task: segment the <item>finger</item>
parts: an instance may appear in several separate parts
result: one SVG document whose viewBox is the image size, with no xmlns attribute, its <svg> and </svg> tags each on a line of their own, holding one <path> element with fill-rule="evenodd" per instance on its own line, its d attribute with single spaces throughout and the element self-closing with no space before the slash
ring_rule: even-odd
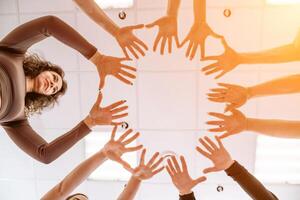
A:
<svg viewBox="0 0 300 200">
<path fill-rule="evenodd" d="M 124 70 L 120 70 L 120 72 L 121 74 L 130 78 L 135 79 L 136 77 L 136 76 Z"/>
<path fill-rule="evenodd" d="M 138 59 L 139 58 L 135 51 L 134 50 L 131 46 L 127 46 L 128 49 L 135 58 Z"/>
<path fill-rule="evenodd" d="M 163 37 L 160 50 L 160 54 L 163 55 L 164 53 L 165 46 L 167 39 L 166 37 Z"/>
<path fill-rule="evenodd" d="M 204 168 L 203 173 L 207 174 L 208 173 L 220 171 L 215 167 L 210 167 L 205 169 Z"/>
<path fill-rule="evenodd" d="M 226 94 L 227 90 L 228 89 L 222 88 L 212 88 L 214 89 L 210 89 L 210 91 L 215 92 Z"/>
<path fill-rule="evenodd" d="M 136 44 L 133 42 L 131 45 L 134 49 L 138 51 L 142 56 L 145 56 L 145 54 L 143 50 Z"/>
<path fill-rule="evenodd" d="M 188 36 L 187 36 L 180 45 L 179 47 L 181 48 L 181 47 L 185 45 L 188 40 L 189 42 L 189 40 Z"/>
<path fill-rule="evenodd" d="M 133 136 L 126 140 L 121 143 L 124 145 L 124 146 L 131 143 L 133 141 L 137 139 L 140 135 L 140 133 L 138 132 L 133 135 Z"/>
<path fill-rule="evenodd" d="M 118 74 L 116 75 L 115 76 L 115 77 L 124 83 L 129 85 L 133 85 L 133 83 L 122 76 Z"/>
<path fill-rule="evenodd" d="M 163 166 L 158 169 L 152 172 L 153 176 L 157 174 L 163 170 L 164 168 L 164 166 Z"/>
<path fill-rule="evenodd" d="M 171 159 L 169 159 L 167 160 L 168 166 L 169 168 L 172 173 L 173 174 L 177 174 L 177 172 L 174 167 L 172 162 Z"/>
<path fill-rule="evenodd" d="M 219 148 L 224 148 L 224 146 L 220 138 L 221 137 L 215 136 L 215 138 L 219 146 Z"/>
<path fill-rule="evenodd" d="M 222 37 L 221 42 L 225 49 L 230 48 L 227 42 L 224 37 Z"/>
<path fill-rule="evenodd" d="M 226 102 L 225 98 L 208 98 L 208 100 L 215 102 L 222 103 Z"/>
<path fill-rule="evenodd" d="M 118 119 L 121 118 L 128 116 L 128 113 L 123 113 L 125 114 L 114 115 L 112 116 L 112 120 Z"/>
<path fill-rule="evenodd" d="M 205 41 L 204 39 L 203 43 L 200 44 L 200 50 L 201 58 L 202 60 L 205 56 Z"/>
<path fill-rule="evenodd" d="M 140 165 L 144 165 L 145 163 L 145 159 L 146 149 L 143 149 L 142 153 L 141 154 L 140 161 Z"/>
<path fill-rule="evenodd" d="M 220 113 L 211 112 L 207 113 L 211 116 L 222 119 L 226 119 L 227 116 Z"/>
<path fill-rule="evenodd" d="M 174 176 L 169 166 L 166 166 L 167 171 L 171 178 Z"/>
<path fill-rule="evenodd" d="M 168 53 L 171 53 L 172 51 L 172 38 L 170 35 L 168 38 Z"/>
<path fill-rule="evenodd" d="M 149 162 L 145 165 L 149 167 L 152 166 L 154 162 L 159 155 L 159 154 L 160 153 L 156 152 L 149 161 Z"/>
<path fill-rule="evenodd" d="M 120 136 L 120 138 L 116 141 L 119 142 L 123 142 L 123 140 L 134 130 L 130 129 L 128 130 Z"/>
<path fill-rule="evenodd" d="M 191 49 L 193 45 L 193 42 L 191 41 L 190 40 L 186 53 L 186 55 L 184 56 L 189 57 Z"/>
<path fill-rule="evenodd" d="M 208 71 L 205 72 L 205 75 L 209 75 L 217 72 L 221 70 L 221 69 L 217 67 L 212 70 Z"/>
<path fill-rule="evenodd" d="M 218 39 L 225 38 L 223 36 L 216 33 L 211 29 L 211 33 L 210 34 L 211 36 L 217 38 Z"/>
<path fill-rule="evenodd" d="M 221 98 L 225 96 L 224 94 L 220 93 L 207 93 L 207 96 L 214 98 Z"/>
<path fill-rule="evenodd" d="M 122 122 L 111 122 L 111 125 L 116 126 L 122 125 L 124 123 Z"/>
<path fill-rule="evenodd" d="M 136 71 L 138 70 L 134 67 L 133 67 L 126 65 L 121 65 L 121 68 L 127 69 L 132 71 Z"/>
<path fill-rule="evenodd" d="M 236 85 L 225 83 L 218 83 L 218 85 L 224 87 L 228 88 L 232 88 L 232 87 L 236 86 Z"/>
<path fill-rule="evenodd" d="M 146 28 L 152 28 L 157 25 L 158 25 L 158 21 L 160 20 L 157 20 L 153 22 L 146 25 Z"/>
<path fill-rule="evenodd" d="M 206 124 L 211 125 L 219 125 L 217 126 L 221 125 L 221 126 L 225 125 L 225 122 L 223 121 L 209 121 L 207 122 L 206 123 Z"/>
<path fill-rule="evenodd" d="M 140 29 L 145 27 L 145 25 L 143 24 L 138 24 L 136 25 L 128 26 L 128 28 L 133 29 Z"/>
<path fill-rule="evenodd" d="M 111 110 L 125 103 L 126 101 L 127 100 L 123 100 L 116 102 L 106 107 L 103 108 L 105 109 Z"/>
<path fill-rule="evenodd" d="M 160 159 L 151 166 L 151 170 L 153 170 L 157 168 L 162 162 L 164 158 L 162 156 Z"/>
<path fill-rule="evenodd" d="M 171 156 L 172 161 L 174 165 L 177 172 L 181 172 L 181 170 L 178 162 L 177 161 L 176 157 L 175 156 Z"/>
<path fill-rule="evenodd" d="M 209 137 L 205 136 L 204 138 L 205 140 L 215 151 L 218 150 L 218 147 Z"/>
<path fill-rule="evenodd" d="M 144 48 L 146 50 L 148 50 L 148 46 L 141 40 L 138 38 L 136 36 L 134 42 L 138 43 L 138 44 Z"/>
<path fill-rule="evenodd" d="M 207 56 L 203 58 L 201 58 L 201 61 L 216 60 L 219 60 L 219 57 L 221 56 Z"/>
<path fill-rule="evenodd" d="M 224 112 L 232 111 L 232 110 L 236 109 L 237 105 L 233 104 L 227 104 L 225 109 Z"/>
<path fill-rule="evenodd" d="M 231 133 L 227 132 L 223 134 L 218 138 L 223 139 L 232 135 Z"/>
<path fill-rule="evenodd" d="M 137 145 L 139 146 L 125 148 L 125 152 L 130 152 L 137 151 L 143 148 L 143 145 Z"/>
<path fill-rule="evenodd" d="M 175 42 L 178 49 L 180 46 L 180 44 L 179 39 L 177 34 L 175 37 Z"/>
<path fill-rule="evenodd" d="M 222 132 L 226 131 L 225 127 L 220 127 L 222 128 L 218 128 L 208 129 L 209 132 Z"/>
<path fill-rule="evenodd" d="M 116 127 L 115 125 L 112 131 L 111 138 L 109 139 L 114 140 L 116 133 L 117 129 L 117 125 Z"/>
<path fill-rule="evenodd" d="M 218 65 L 218 63 L 213 63 L 203 68 L 202 69 L 203 72 L 216 68 Z"/>
<path fill-rule="evenodd" d="M 191 52 L 190 59 L 191 61 L 193 59 L 196 53 L 198 46 L 197 44 L 194 44 Z"/>
<path fill-rule="evenodd" d="M 221 77 L 227 73 L 229 71 L 223 70 L 220 74 L 215 77 L 215 79 L 217 79 Z"/>
<path fill-rule="evenodd" d="M 100 77 L 100 82 L 99 87 L 100 89 L 104 88 L 105 82 L 105 78 L 107 77 L 104 75 Z"/>
<path fill-rule="evenodd" d="M 195 185 L 196 185 L 207 180 L 207 178 L 203 176 L 200 177 L 195 180 Z"/>
<path fill-rule="evenodd" d="M 122 47 L 122 50 L 126 58 L 130 58 L 125 47 Z"/>
<path fill-rule="evenodd" d="M 132 170 L 132 168 L 129 163 L 125 161 L 120 158 L 115 161 L 119 163 L 125 168 L 125 169 L 131 172 Z"/>
<path fill-rule="evenodd" d="M 211 153 L 215 152 L 214 151 L 214 150 L 206 141 L 201 138 L 199 140 L 200 142 L 206 149 L 207 150 Z"/>
<path fill-rule="evenodd" d="M 187 172 L 188 171 L 186 162 L 184 157 L 182 156 L 180 156 L 181 163 L 182 169 L 183 172 Z"/>
<path fill-rule="evenodd" d="M 94 105 L 98 107 L 99 107 L 102 101 L 103 97 L 102 92 L 99 92 L 95 103 Z"/>
<path fill-rule="evenodd" d="M 111 110 L 111 114 L 116 114 L 125 110 L 128 109 L 128 106 L 122 106 L 122 107 L 114 109 L 115 110 Z"/>
<path fill-rule="evenodd" d="M 196 149 L 200 154 L 209 159 L 211 158 L 211 154 L 210 154 L 198 146 L 197 145 Z"/>
<path fill-rule="evenodd" d="M 154 42 L 153 49 L 154 53 L 156 51 L 158 44 L 162 37 L 162 35 L 160 34 L 158 34 Z"/>
</svg>

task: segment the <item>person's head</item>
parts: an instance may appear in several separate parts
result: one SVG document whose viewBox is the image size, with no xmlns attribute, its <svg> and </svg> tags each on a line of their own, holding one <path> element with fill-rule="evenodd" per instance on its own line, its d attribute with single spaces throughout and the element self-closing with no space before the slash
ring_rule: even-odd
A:
<svg viewBox="0 0 300 200">
<path fill-rule="evenodd" d="M 64 71 L 60 67 L 49 62 L 43 60 L 36 55 L 30 55 L 26 56 L 23 62 L 23 67 L 25 76 L 31 79 L 33 84 L 32 85 L 32 92 L 28 92 L 26 95 L 25 100 L 26 114 L 29 115 L 35 113 L 39 113 L 46 107 L 52 106 L 56 103 L 58 98 L 65 93 L 67 88 L 67 84 L 64 78 Z"/>
<path fill-rule="evenodd" d="M 81 193 L 78 193 L 74 194 L 66 198 L 66 200 L 88 200 L 88 197 L 85 195 Z"/>
</svg>

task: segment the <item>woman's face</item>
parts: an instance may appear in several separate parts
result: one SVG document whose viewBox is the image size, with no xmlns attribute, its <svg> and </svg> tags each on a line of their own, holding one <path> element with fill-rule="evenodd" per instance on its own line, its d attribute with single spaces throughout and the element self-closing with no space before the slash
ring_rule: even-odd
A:
<svg viewBox="0 0 300 200">
<path fill-rule="evenodd" d="M 74 196 L 69 200 L 88 200 L 88 198 L 86 196 L 79 194 Z"/>
<path fill-rule="evenodd" d="M 48 96 L 57 93 L 62 87 L 63 81 L 61 76 L 57 73 L 53 71 L 45 71 L 41 73 L 36 77 L 34 79 L 34 91 L 40 94 L 43 94 Z"/>
</svg>

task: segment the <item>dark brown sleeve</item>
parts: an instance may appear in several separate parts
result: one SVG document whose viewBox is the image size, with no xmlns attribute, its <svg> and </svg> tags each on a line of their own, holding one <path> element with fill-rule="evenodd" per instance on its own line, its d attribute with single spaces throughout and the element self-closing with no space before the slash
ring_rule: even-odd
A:
<svg viewBox="0 0 300 200">
<path fill-rule="evenodd" d="M 193 192 L 192 193 L 184 195 L 179 195 L 179 200 L 196 200 L 196 199 Z"/>
<path fill-rule="evenodd" d="M 236 161 L 235 162 L 231 167 L 226 170 L 227 175 L 233 178 L 242 188 L 245 192 L 247 192 L 250 197 L 254 200 L 278 200 L 278 198 L 272 193 L 266 189 L 262 183 L 261 183 L 251 174 L 242 166 Z"/>
<path fill-rule="evenodd" d="M 61 136 L 49 143 L 46 141 L 32 129 L 27 120 L 18 121 L 3 123 L 1 124 L 9 136 L 19 148 L 35 159 L 43 163 L 48 164 L 56 159 L 68 150 L 75 144 L 84 137 L 91 131 L 83 121 L 81 122 L 75 127 L 70 131 Z"/>
<path fill-rule="evenodd" d="M 23 24 L 19 26 L 12 31 L 0 42 L 0 46 L 5 48 L 14 50 L 18 53 L 25 53 L 29 47 L 38 42 L 50 36 L 54 37 L 63 43 L 78 51 L 79 52 L 88 59 L 93 56 L 97 49 L 82 37 L 80 34 L 67 24 L 57 17 L 53 16 L 47 16 L 38 18 Z"/>
</svg>

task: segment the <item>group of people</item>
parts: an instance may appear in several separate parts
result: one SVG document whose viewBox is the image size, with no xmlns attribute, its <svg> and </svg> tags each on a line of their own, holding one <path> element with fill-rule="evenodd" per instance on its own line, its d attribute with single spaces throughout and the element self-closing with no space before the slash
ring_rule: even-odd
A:
<svg viewBox="0 0 300 200">
<path fill-rule="evenodd" d="M 180 200 L 191 200 L 195 199 L 192 189 L 198 184 L 207 180 L 204 176 L 194 179 L 189 174 L 187 164 L 183 156 L 178 157 L 172 156 L 167 160 L 167 166 L 162 165 L 163 159 L 157 151 L 149 161 L 145 161 L 146 150 L 142 145 L 127 147 L 139 137 L 140 133 L 134 133 L 130 128 L 116 140 L 117 129 L 122 123 L 122 119 L 128 115 L 126 101 L 122 100 L 107 106 L 101 106 L 103 96 L 101 89 L 105 87 L 105 80 L 107 76 L 113 76 L 128 85 L 133 85 L 132 81 L 136 78 L 135 74 L 136 68 L 122 63 L 130 59 L 130 54 L 137 59 L 145 54 L 148 49 L 147 45 L 132 32 L 145 26 L 144 24 L 124 27 L 117 26 L 97 5 L 93 0 L 73 0 L 77 5 L 92 19 L 114 37 L 122 49 L 125 57 L 121 58 L 103 55 L 91 44 L 70 26 L 55 16 L 46 16 L 35 19 L 19 26 L 5 36 L 0 42 L 0 124 L 17 146 L 34 159 L 46 164 L 51 163 L 84 137 L 89 134 L 94 126 L 109 125 L 113 126 L 111 138 L 102 149 L 79 165 L 45 195 L 40 199 L 47 200 L 78 200 L 88 199 L 87 194 L 71 194 L 74 189 L 88 177 L 91 173 L 108 159 L 115 161 L 121 165 L 133 175 L 118 198 L 120 200 L 129 200 L 134 198 L 142 181 L 149 179 L 165 169 L 170 176 L 174 185 L 178 190 Z M 300 122 L 296 121 L 273 120 L 246 118 L 237 108 L 245 104 L 248 99 L 261 96 L 295 93 L 300 91 L 300 75 L 293 75 L 250 87 L 221 83 L 219 88 L 212 89 L 208 96 L 212 102 L 227 103 L 225 111 L 233 114 L 209 113 L 220 120 L 208 121 L 210 125 L 217 126 L 208 131 L 222 133 L 222 136 L 215 136 L 215 141 L 207 137 L 199 138 L 200 145 L 195 148 L 200 154 L 212 161 L 213 166 L 203 170 L 204 174 L 213 172 L 224 171 L 238 183 L 252 199 L 261 200 L 273 200 L 278 198 L 269 191 L 252 175 L 242 166 L 232 158 L 220 140 L 248 129 L 263 134 L 277 137 L 300 138 Z M 94 64 L 97 69 L 100 81 L 97 100 L 86 117 L 72 129 L 49 143 L 33 130 L 28 121 L 28 117 L 35 113 L 41 113 L 44 109 L 55 105 L 60 97 L 66 92 L 67 84 L 64 78 L 64 71 L 58 66 L 42 59 L 38 55 L 26 53 L 28 49 L 34 44 L 50 36 L 53 37 L 77 51 Z M 146 26 L 146 28 L 158 27 L 158 33 L 154 41 L 153 52 L 161 42 L 160 53 L 164 54 L 167 45 L 168 52 L 172 53 L 172 44 L 174 39 L 176 46 L 180 48 L 187 44 L 186 57 L 194 59 L 196 52 L 200 49 L 200 59 L 217 61 L 201 69 L 207 75 L 217 73 L 217 79 L 241 64 L 275 63 L 300 61 L 300 32 L 294 42 L 280 47 L 260 52 L 248 53 L 238 53 L 227 44 L 225 38 L 213 31 L 206 22 L 206 0 L 194 0 L 194 23 L 185 39 L 180 43 L 177 32 L 177 19 L 180 0 L 169 0 L 167 14 Z M 217 56 L 205 56 L 205 40 L 210 36 L 221 40 L 224 46 L 224 53 Z M 134 167 L 120 157 L 125 153 L 141 150 L 139 166 Z"/>
</svg>

